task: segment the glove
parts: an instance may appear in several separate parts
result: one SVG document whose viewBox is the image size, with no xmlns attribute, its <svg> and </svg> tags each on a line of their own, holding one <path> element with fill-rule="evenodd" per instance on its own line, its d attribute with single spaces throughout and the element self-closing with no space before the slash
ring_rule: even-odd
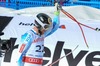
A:
<svg viewBox="0 0 100 66">
<path fill-rule="evenodd" d="M 100 29 L 98 28 L 94 29 L 97 31 L 100 31 Z"/>
<path fill-rule="evenodd" d="M 60 11 L 62 8 L 62 6 L 60 4 L 56 3 L 55 4 L 56 11 Z"/>
<path fill-rule="evenodd" d="M 58 16 L 60 13 L 61 8 L 62 9 L 61 5 L 60 5 L 57 3 L 55 3 L 55 10 L 54 14 Z"/>
</svg>

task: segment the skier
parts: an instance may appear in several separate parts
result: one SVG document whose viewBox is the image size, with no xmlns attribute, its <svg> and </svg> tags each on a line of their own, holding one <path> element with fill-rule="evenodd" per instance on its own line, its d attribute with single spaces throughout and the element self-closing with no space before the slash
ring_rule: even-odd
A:
<svg viewBox="0 0 100 66">
<path fill-rule="evenodd" d="M 18 64 L 18 66 L 42 66 L 43 62 L 44 47 L 44 38 L 50 35 L 56 31 L 58 29 L 60 21 L 59 20 L 60 9 L 61 9 L 60 5 L 57 3 L 55 3 L 55 7 L 56 9 L 54 13 L 55 17 L 54 15 L 53 22 L 52 20 L 47 14 L 41 13 L 37 14 L 37 15 L 34 21 L 34 27 L 23 35 L 22 35 L 21 39 L 21 43 L 18 50 L 20 55 L 20 56 L 17 62 Z"/>
</svg>

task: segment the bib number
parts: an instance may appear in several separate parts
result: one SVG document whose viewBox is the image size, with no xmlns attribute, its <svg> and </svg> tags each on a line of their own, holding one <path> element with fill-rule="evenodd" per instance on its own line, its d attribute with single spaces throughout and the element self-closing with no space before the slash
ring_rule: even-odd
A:
<svg viewBox="0 0 100 66">
<path fill-rule="evenodd" d="M 42 45 L 37 45 L 36 48 L 37 48 L 36 52 L 43 52 L 44 48 L 43 50 L 44 46 Z"/>
</svg>

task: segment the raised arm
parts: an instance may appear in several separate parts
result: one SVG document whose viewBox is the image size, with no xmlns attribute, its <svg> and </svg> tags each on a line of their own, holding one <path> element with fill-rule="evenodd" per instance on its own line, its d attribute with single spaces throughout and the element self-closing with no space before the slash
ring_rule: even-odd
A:
<svg viewBox="0 0 100 66">
<path fill-rule="evenodd" d="M 54 16 L 52 23 L 53 25 L 52 29 L 46 36 L 46 37 L 50 35 L 56 31 L 59 27 L 60 21 L 60 12 L 61 6 L 57 3 L 55 3 L 55 7 Z"/>
</svg>

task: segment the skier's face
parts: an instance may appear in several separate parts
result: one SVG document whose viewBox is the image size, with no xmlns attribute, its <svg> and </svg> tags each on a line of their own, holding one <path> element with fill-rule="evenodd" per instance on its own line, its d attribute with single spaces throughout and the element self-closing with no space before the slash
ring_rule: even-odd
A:
<svg viewBox="0 0 100 66">
<path fill-rule="evenodd" d="M 43 35 L 46 30 L 44 29 L 43 29 L 41 31 Z"/>
</svg>

